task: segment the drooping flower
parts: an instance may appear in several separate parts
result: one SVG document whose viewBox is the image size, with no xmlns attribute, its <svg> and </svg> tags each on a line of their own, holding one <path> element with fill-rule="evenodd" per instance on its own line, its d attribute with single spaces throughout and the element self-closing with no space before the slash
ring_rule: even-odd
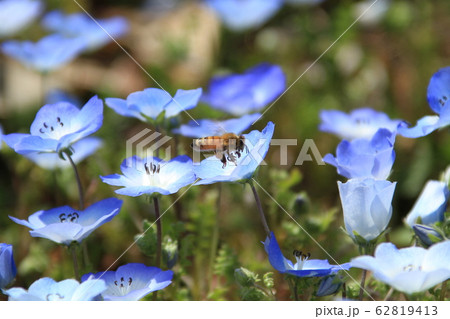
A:
<svg viewBox="0 0 450 319">
<path fill-rule="evenodd" d="M 73 153 L 71 157 L 74 163 L 77 164 L 79 163 L 89 156 L 93 154 L 101 147 L 103 143 L 101 139 L 97 137 L 88 137 L 74 143 L 71 147 L 71 152 Z M 72 166 L 68 160 L 64 160 L 56 153 L 46 153 L 34 152 L 32 153 L 28 153 L 24 156 L 39 166 L 44 169 L 51 170 L 62 168 L 68 168 Z"/>
<path fill-rule="evenodd" d="M 61 11 L 52 11 L 45 16 L 42 23 L 45 28 L 50 31 L 59 33 L 70 38 L 79 38 L 87 42 L 87 49 L 92 50 L 98 49 L 115 39 L 124 35 L 128 30 L 128 24 L 125 18 L 121 17 L 114 17 L 106 19 L 98 19 L 94 20 L 86 14 L 80 12 L 68 15 L 64 15 Z"/>
<path fill-rule="evenodd" d="M 45 277 L 36 281 L 26 290 L 22 288 L 12 288 L 4 291 L 5 294 L 9 296 L 9 301 L 89 301 L 93 300 L 107 288 L 104 280 L 92 279 L 87 280 L 80 284 L 79 282 L 73 279 L 68 279 L 58 282 L 57 282 L 51 278 Z"/>
<path fill-rule="evenodd" d="M 428 250 L 420 247 L 410 247 L 401 249 L 397 249 L 395 245 L 391 243 L 383 243 L 379 244 L 375 251 L 375 257 L 369 256 L 363 256 L 357 257 L 351 260 L 351 266 L 372 271 L 375 278 L 393 287 L 398 290 L 408 294 L 424 291 L 450 278 L 450 241 L 445 241 L 431 246 Z"/>
<path fill-rule="evenodd" d="M 16 33 L 25 27 L 35 19 L 41 12 L 43 8 L 42 2 L 37 0 L 4 0 L 0 2 L 0 21 L 3 21 L 0 25 L 0 38 L 12 35 Z"/>
<path fill-rule="evenodd" d="M 250 127 L 252 123 L 258 119 L 262 115 L 258 113 L 251 114 L 245 115 L 239 118 L 230 119 L 222 121 L 215 121 L 207 119 L 203 119 L 194 121 L 192 119 L 187 125 L 182 125 L 178 128 L 173 130 L 174 133 L 180 134 L 187 137 L 197 138 L 216 135 L 221 135 L 220 131 L 221 132 L 233 133 L 239 135 Z"/>
<path fill-rule="evenodd" d="M 5 142 L 18 153 L 25 155 L 38 152 L 47 153 L 60 153 L 70 148 L 72 144 L 89 135 L 95 132 L 101 127 L 103 119 L 103 103 L 97 96 L 93 96 L 85 105 L 81 110 L 69 103 L 65 102 L 45 105 L 39 110 L 30 128 L 30 134 L 13 133 L 4 136 Z"/>
<path fill-rule="evenodd" d="M 103 299 L 107 301 L 135 301 L 139 300 L 150 293 L 154 291 L 160 290 L 168 286 L 171 282 L 173 275 L 172 270 L 164 271 L 156 267 L 150 267 L 143 264 L 135 263 L 130 263 L 119 267 L 116 271 L 101 272 L 94 274 L 90 273 L 82 276 L 82 281 L 86 280 L 92 276 L 97 279 L 105 281 L 107 288 L 102 294 Z"/>
<path fill-rule="evenodd" d="M 418 120 L 416 126 L 410 128 L 404 127 L 399 130 L 399 134 L 405 137 L 414 138 L 425 136 L 438 129 L 450 125 L 450 66 L 439 69 L 431 78 L 427 90 L 427 98 L 430 108 L 438 115 L 430 116 L 425 116 Z"/>
<path fill-rule="evenodd" d="M 286 77 L 283 71 L 279 66 L 266 63 L 261 63 L 247 70 L 241 74 L 234 74 L 214 77 L 210 82 L 208 92 L 203 95 L 202 100 L 214 108 L 218 109 L 236 116 L 240 116 L 252 112 L 258 111 L 272 102 L 283 93 L 286 87 Z"/>
<path fill-rule="evenodd" d="M 206 4 L 216 12 L 225 25 L 227 27 L 232 30 L 239 31 L 257 27 L 261 25 L 271 18 L 283 5 L 283 0 L 230 0 L 226 1 L 220 0 L 205 0 Z"/>
<path fill-rule="evenodd" d="M 418 224 L 413 224 L 412 228 L 415 234 L 423 246 L 427 248 L 432 245 L 439 242 L 443 241 L 444 239 L 440 233 L 438 232 L 433 228 L 429 226 Z"/>
<path fill-rule="evenodd" d="M 13 253 L 13 249 L 12 245 L 7 244 L 3 243 L 0 243 L 0 290 L 6 287 L 13 281 L 15 277 L 17 272 L 16 267 L 14 260 Z"/>
<path fill-rule="evenodd" d="M 118 98 L 106 98 L 105 103 L 117 113 L 123 116 L 139 118 L 139 120 L 146 122 L 148 118 L 155 120 L 164 111 L 164 117 L 169 118 L 177 115 L 181 112 L 194 108 L 197 104 L 202 93 L 202 89 L 186 90 L 179 89 L 173 98 L 169 93 L 161 89 L 155 88 L 148 88 L 144 90 L 132 93 L 128 96 L 126 100 Z"/>
<path fill-rule="evenodd" d="M 322 279 L 317 290 L 316 295 L 316 296 L 321 297 L 327 296 L 330 295 L 337 293 L 344 283 L 342 281 L 337 274 L 333 274 L 327 276 Z"/>
<path fill-rule="evenodd" d="M 353 178 L 360 178 L 369 177 L 377 179 L 386 179 L 390 174 L 395 158 L 395 152 L 393 146 L 395 138 L 395 134 L 386 129 L 380 129 L 370 140 L 365 138 L 360 138 L 349 141 L 343 140 L 338 146 L 336 152 L 336 157 L 330 154 L 326 154 L 323 160 L 327 163 L 336 167 L 339 174 L 350 179 Z"/>
<path fill-rule="evenodd" d="M 156 157 L 148 157 L 144 159 L 135 156 L 125 159 L 120 166 L 123 175 L 118 174 L 114 174 L 106 176 L 100 176 L 103 182 L 110 185 L 124 187 L 114 191 L 118 194 L 136 197 L 145 194 L 150 194 L 158 193 L 164 195 L 176 193 L 181 188 L 195 182 L 195 175 L 193 169 L 192 159 L 185 155 L 174 157 L 169 161 L 165 161 Z"/>
<path fill-rule="evenodd" d="M 391 218 L 392 212 L 392 208 L 391 204 L 396 184 L 385 180 L 376 180 L 369 178 L 364 179 L 351 179 L 345 183 L 338 182 L 338 186 L 343 210 L 345 227 L 348 233 L 353 239 L 357 239 L 356 235 L 361 236 L 365 241 L 370 241 L 378 237 L 386 228 Z"/>
<path fill-rule="evenodd" d="M 361 138 L 371 139 L 378 131 L 379 129 L 384 128 L 395 134 L 399 128 L 405 125 L 405 122 L 401 120 L 391 120 L 385 113 L 376 111 L 369 108 L 362 108 L 351 111 L 349 114 L 336 110 L 322 110 L 320 113 L 321 122 L 319 129 L 322 131 L 334 134 L 341 138 L 341 139 L 350 140 Z"/>
<path fill-rule="evenodd" d="M 195 184 L 198 185 L 210 184 L 218 182 L 237 182 L 248 181 L 253 175 L 255 171 L 262 162 L 268 151 L 274 131 L 274 124 L 270 121 L 263 130 L 262 132 L 255 130 L 248 134 L 244 134 L 247 150 L 244 150 L 240 157 L 236 157 L 235 163 L 227 160 L 225 168 L 220 159 L 214 156 L 211 156 L 201 161 L 199 165 L 194 165 L 194 171 L 196 176 L 202 179 Z"/>
<path fill-rule="evenodd" d="M 418 222 L 417 220 L 420 216 L 420 224 L 429 225 L 439 221 L 443 221 L 448 199 L 450 195 L 450 192 L 446 183 L 435 180 L 429 180 L 426 184 L 418 199 L 404 221 L 411 227 Z"/>
<path fill-rule="evenodd" d="M 9 216 L 13 221 L 19 224 L 30 228 L 30 236 L 37 237 L 46 238 L 60 244 L 69 245 L 73 242 L 79 243 L 92 233 L 96 229 L 110 220 L 119 213 L 123 201 L 115 198 L 108 198 L 95 203 L 83 210 L 77 210 L 68 206 L 64 206 L 47 210 L 41 210 L 29 216 L 28 220 L 22 220 Z"/>
<path fill-rule="evenodd" d="M 328 260 L 309 259 L 309 255 L 302 254 L 302 252 L 294 251 L 294 256 L 296 259 L 296 263 L 294 264 L 282 254 L 281 250 L 273 232 L 272 231 L 266 239 L 264 243 L 265 250 L 268 255 L 270 264 L 274 268 L 281 273 L 286 273 L 300 277 L 319 277 L 324 276 L 338 272 L 340 270 L 347 270 L 351 267 L 349 263 L 338 265 L 330 265 Z"/>
<path fill-rule="evenodd" d="M 36 43 L 29 41 L 17 41 L 13 40 L 4 42 L 1 47 L 3 53 L 19 61 L 28 67 L 43 73 L 52 71 L 66 64 L 78 56 L 86 47 L 86 41 L 78 38 L 66 38 L 58 34 L 52 34 L 41 39 Z"/>
</svg>

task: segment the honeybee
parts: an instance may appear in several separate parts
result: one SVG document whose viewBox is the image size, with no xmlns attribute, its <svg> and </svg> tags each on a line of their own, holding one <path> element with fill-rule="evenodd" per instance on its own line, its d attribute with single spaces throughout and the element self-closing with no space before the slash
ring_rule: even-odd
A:
<svg viewBox="0 0 450 319">
<path fill-rule="evenodd" d="M 221 161 L 223 165 L 222 168 L 226 168 L 227 161 L 233 162 L 237 166 L 236 155 L 239 159 L 242 153 L 247 147 L 245 144 L 245 138 L 243 135 L 239 135 L 232 133 L 226 133 L 219 136 L 212 136 L 195 139 L 191 145 L 191 146 L 195 151 L 204 152 L 214 152 L 216 157 Z"/>
</svg>

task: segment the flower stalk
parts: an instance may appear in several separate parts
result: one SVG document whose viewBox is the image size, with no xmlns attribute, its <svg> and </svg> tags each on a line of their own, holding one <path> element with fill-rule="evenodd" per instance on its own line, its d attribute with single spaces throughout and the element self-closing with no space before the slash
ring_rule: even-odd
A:
<svg viewBox="0 0 450 319">
<path fill-rule="evenodd" d="M 75 163 L 74 162 L 71 157 L 71 154 L 69 150 L 64 151 L 64 153 L 67 157 L 74 171 L 77 183 L 79 195 L 79 200 L 80 210 L 84 210 L 84 197 L 83 190 L 80 177 Z"/>
<path fill-rule="evenodd" d="M 254 183 L 249 183 L 254 195 L 256 203 L 258 209 L 262 224 L 267 236 L 270 236 L 270 229 L 267 223 L 259 196 L 253 184 Z"/>
</svg>

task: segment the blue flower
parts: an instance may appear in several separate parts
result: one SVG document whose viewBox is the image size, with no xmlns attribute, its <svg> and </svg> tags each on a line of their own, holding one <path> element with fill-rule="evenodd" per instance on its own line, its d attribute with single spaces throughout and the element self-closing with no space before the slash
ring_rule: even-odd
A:
<svg viewBox="0 0 450 319">
<path fill-rule="evenodd" d="M 342 280 L 337 276 L 339 275 L 332 274 L 334 275 L 330 275 L 323 278 L 320 283 L 318 289 L 316 293 L 316 296 L 322 297 L 330 295 L 337 293 L 343 284 Z"/>
<path fill-rule="evenodd" d="M 450 125 L 450 65 L 449 67 L 445 67 L 439 70 L 431 77 L 427 91 L 427 99 L 430 106 L 433 111 L 439 115 L 425 116 L 418 120 L 416 126 L 409 128 L 404 127 L 398 131 L 403 137 L 414 138 L 425 136 L 437 129 Z"/>
<path fill-rule="evenodd" d="M 327 260 L 309 259 L 309 255 L 305 255 L 298 251 L 294 251 L 294 256 L 297 262 L 294 264 L 289 260 L 284 257 L 273 232 L 271 232 L 270 236 L 267 237 L 264 243 L 265 250 L 268 255 L 270 264 L 278 271 L 282 273 L 286 273 L 300 277 L 319 277 L 324 276 L 338 272 L 340 270 L 348 270 L 351 264 L 347 263 L 340 265 L 330 265 Z"/>
<path fill-rule="evenodd" d="M 220 0 L 205 0 L 206 4 L 216 12 L 227 27 L 232 30 L 239 31 L 260 26 L 272 17 L 280 9 L 283 4 L 283 0 L 230 0 L 226 1 Z"/>
<path fill-rule="evenodd" d="M 266 63 L 261 63 L 249 69 L 242 74 L 234 74 L 214 77 L 209 84 L 209 92 L 202 97 L 203 101 L 215 108 L 234 115 L 239 116 L 259 110 L 272 102 L 283 93 L 286 87 L 286 77 L 282 70 L 279 66 Z"/>
<path fill-rule="evenodd" d="M 94 278 L 104 280 L 108 288 L 101 294 L 105 301 L 136 301 L 154 291 L 160 290 L 168 286 L 171 282 L 173 276 L 173 272 L 169 270 L 165 271 L 155 267 L 150 267 L 143 264 L 135 263 L 131 263 L 118 267 L 117 271 L 100 272 L 92 275 Z M 82 276 L 82 281 L 88 279 L 92 274 L 90 273 Z"/>
<path fill-rule="evenodd" d="M 350 179 L 355 178 L 371 177 L 377 179 L 386 179 L 390 174 L 395 158 L 395 154 L 393 146 L 395 138 L 395 134 L 386 129 L 380 129 L 370 140 L 363 138 L 354 139 L 351 142 L 344 140 L 338 145 L 336 152 L 336 157 L 330 154 L 326 154 L 323 160 L 327 163 L 336 167 L 339 174 Z"/>
<path fill-rule="evenodd" d="M 431 246 L 436 243 L 439 242 L 443 241 L 444 239 L 440 233 L 435 230 L 435 229 L 429 226 L 418 224 L 413 224 L 412 227 L 415 234 L 423 246 L 427 247 Z"/>
<path fill-rule="evenodd" d="M 404 221 L 411 227 L 418 222 L 417 220 L 420 216 L 420 224 L 430 225 L 436 222 L 443 221 L 448 199 L 450 194 L 447 184 L 444 182 L 433 180 L 429 180 L 426 184 L 418 199 Z"/>
<path fill-rule="evenodd" d="M 373 277 L 387 284 L 404 293 L 410 294 L 424 291 L 450 278 L 450 241 L 446 241 L 431 246 L 428 250 L 420 247 L 410 247 L 401 249 L 397 249 L 392 243 L 382 243 L 375 249 L 375 257 L 369 256 L 363 256 L 357 257 L 351 260 L 351 266 L 368 270 L 373 272 Z"/>
<path fill-rule="evenodd" d="M 74 143 L 71 147 L 71 151 L 73 154 L 71 157 L 74 163 L 77 164 L 79 163 L 89 156 L 96 152 L 98 148 L 102 146 L 103 143 L 101 139 L 96 137 L 88 137 Z M 34 152 L 32 153 L 28 153 L 24 156 L 39 166 L 44 169 L 51 170 L 63 168 L 67 168 L 71 167 L 70 161 L 66 160 L 62 160 L 58 154 L 54 153 L 46 153 Z"/>
<path fill-rule="evenodd" d="M 128 30 L 128 24 L 125 18 L 119 17 L 114 17 L 106 19 L 96 19 L 95 21 L 85 14 L 83 13 L 76 13 L 69 15 L 65 15 L 60 11 L 52 11 L 45 16 L 42 22 L 45 28 L 50 31 L 59 33 L 70 38 L 79 38 L 86 41 L 88 50 L 95 50 L 105 45 L 114 39 L 123 36 Z"/>
<path fill-rule="evenodd" d="M 322 110 L 320 113 L 321 122 L 319 129 L 322 131 L 334 134 L 338 136 L 342 139 L 351 140 L 361 138 L 371 139 L 380 128 L 384 128 L 395 134 L 399 127 L 405 126 L 405 122 L 401 120 L 391 120 L 385 113 L 379 112 L 369 108 L 362 108 L 354 110 L 349 114 L 336 110 Z"/>
<path fill-rule="evenodd" d="M 386 228 L 391 218 L 392 212 L 392 208 L 391 204 L 396 184 L 385 180 L 376 180 L 368 178 L 366 179 L 351 179 L 345 183 L 338 182 L 338 186 L 343 210 L 345 227 L 348 233 L 353 239 L 357 239 L 356 235 L 361 236 L 365 241 L 370 241 L 378 237 Z"/>
<path fill-rule="evenodd" d="M 29 0 L 4 0 L 0 2 L 0 38 L 12 35 L 19 31 L 25 27 L 30 23 L 42 12 L 43 6 L 41 1 Z"/>
<path fill-rule="evenodd" d="M 57 69 L 77 57 L 86 47 L 86 41 L 76 38 L 66 38 L 58 34 L 54 34 L 45 37 L 35 43 L 30 41 L 17 41 L 13 40 L 4 42 L 1 46 L 3 53 L 19 61 L 28 67 L 44 73 Z"/>
<path fill-rule="evenodd" d="M 110 220 L 118 214 L 122 205 L 122 201 L 115 198 L 108 198 L 95 203 L 83 210 L 77 210 L 68 206 L 64 206 L 47 210 L 41 210 L 29 216 L 28 221 L 9 216 L 14 222 L 30 228 L 30 236 L 37 237 L 46 238 L 60 244 L 70 245 L 74 241 L 79 243 L 88 236 L 96 229 Z"/>
<path fill-rule="evenodd" d="M 245 115 L 240 118 L 224 120 L 225 121 L 216 121 L 205 119 L 195 121 L 191 120 L 187 125 L 182 125 L 178 128 L 173 130 L 174 133 L 180 134 L 187 137 L 197 138 L 216 135 L 222 135 L 217 132 L 224 132 L 233 133 L 239 135 L 250 127 L 252 123 L 258 119 L 262 115 L 258 113 L 253 114 Z"/>
<path fill-rule="evenodd" d="M 18 153 L 24 155 L 37 152 L 48 153 L 60 153 L 70 148 L 73 143 L 95 132 L 101 127 L 103 119 L 103 103 L 97 96 L 93 96 L 85 105 L 81 110 L 69 103 L 65 102 L 54 104 L 48 104 L 44 106 L 38 111 L 30 129 L 30 134 L 15 133 L 4 136 L 5 142 Z"/>
<path fill-rule="evenodd" d="M 198 185 L 210 184 L 218 182 L 237 182 L 248 181 L 253 175 L 255 171 L 262 162 L 268 151 L 274 130 L 274 124 L 270 121 L 262 132 L 255 130 L 248 134 L 244 134 L 246 147 L 248 149 L 242 153 L 241 156 L 235 159 L 236 163 L 229 161 L 225 167 L 220 160 L 215 156 L 211 156 L 200 162 L 200 164 L 194 165 L 194 171 L 197 177 L 202 179 L 195 184 Z"/>
<path fill-rule="evenodd" d="M 176 193 L 181 188 L 195 182 L 195 175 L 193 169 L 192 159 L 185 155 L 174 158 L 167 162 L 155 157 L 148 157 L 145 159 L 135 156 L 125 159 L 120 166 L 123 175 L 115 174 L 105 176 L 101 176 L 102 181 L 110 185 L 124 187 L 115 191 L 118 194 L 136 197 L 145 194 L 150 194 L 158 193 L 164 195 Z"/>
<path fill-rule="evenodd" d="M 13 281 L 15 277 L 17 272 L 16 267 L 13 256 L 13 249 L 12 245 L 7 244 L 3 243 L 0 243 L 0 290 L 6 287 Z"/>
<path fill-rule="evenodd" d="M 126 100 L 117 98 L 106 98 L 105 103 L 117 113 L 123 116 L 131 117 L 135 117 L 146 123 L 147 118 L 156 119 L 163 111 L 166 119 L 177 115 L 181 112 L 194 108 L 197 104 L 200 98 L 202 92 L 201 88 L 193 90 L 185 90 L 179 89 L 173 98 L 164 90 L 156 88 L 148 88 L 144 90 L 132 93 L 128 96 Z"/>
<path fill-rule="evenodd" d="M 0 149 L 2 148 L 3 140 L 3 129 L 1 125 L 0 126 Z"/>
<path fill-rule="evenodd" d="M 28 291 L 22 288 L 12 288 L 4 291 L 5 294 L 9 296 L 9 301 L 89 301 L 93 300 L 106 289 L 106 283 L 102 280 L 93 279 L 87 280 L 80 284 L 79 282 L 73 279 L 68 279 L 58 282 L 57 282 L 51 278 L 45 277 L 36 281 L 29 287 Z"/>
</svg>

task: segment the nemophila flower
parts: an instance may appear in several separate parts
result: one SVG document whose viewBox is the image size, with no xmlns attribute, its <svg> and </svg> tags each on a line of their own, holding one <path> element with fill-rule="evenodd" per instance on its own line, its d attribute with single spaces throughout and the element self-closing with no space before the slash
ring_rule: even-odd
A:
<svg viewBox="0 0 450 319">
<path fill-rule="evenodd" d="M 181 188 L 195 182 L 195 175 L 193 169 L 192 159 L 185 155 L 174 157 L 169 161 L 165 161 L 156 157 L 149 157 L 142 159 L 137 156 L 130 157 L 124 160 L 120 167 L 123 175 L 118 174 L 114 174 L 106 176 L 101 176 L 102 181 L 107 184 L 115 186 L 121 186 L 124 187 L 115 191 L 118 194 L 136 197 L 145 194 L 150 194 L 158 193 L 164 195 L 176 193 Z"/>
<path fill-rule="evenodd" d="M 395 158 L 395 154 L 393 146 L 395 138 L 395 134 L 386 129 L 380 129 L 370 140 L 365 138 L 360 138 L 349 141 L 344 140 L 338 145 L 335 158 L 332 154 L 326 154 L 323 161 L 336 167 L 339 174 L 348 178 L 356 178 L 371 177 L 377 179 L 386 179 L 390 174 Z"/>
<path fill-rule="evenodd" d="M 35 43 L 30 41 L 17 41 L 13 40 L 4 42 L 1 46 L 3 53 L 19 61 L 28 67 L 44 73 L 54 70 L 66 64 L 78 56 L 86 47 L 86 41 L 79 38 L 67 38 L 58 34 L 54 34 L 44 37 Z"/>
<path fill-rule="evenodd" d="M 316 295 L 317 296 L 321 297 L 331 295 L 337 293 L 343 284 L 342 280 L 336 276 L 339 276 L 337 275 L 331 275 L 324 277 L 321 281 L 317 290 Z"/>
<path fill-rule="evenodd" d="M 265 250 L 268 255 L 270 264 L 278 271 L 282 273 L 286 273 L 300 277 L 319 277 L 324 276 L 338 272 L 340 270 L 348 270 L 350 267 L 349 262 L 341 265 L 330 265 L 327 260 L 310 259 L 309 255 L 302 254 L 302 252 L 294 251 L 294 256 L 296 260 L 295 264 L 288 259 L 284 257 L 273 232 L 272 231 L 266 239 L 264 243 Z"/>
<path fill-rule="evenodd" d="M 424 291 L 450 278 L 450 241 L 446 241 L 431 246 L 428 250 L 420 247 L 410 247 L 401 249 L 397 249 L 395 245 L 391 243 L 382 243 L 375 249 L 375 257 L 369 256 L 361 256 L 351 260 L 351 266 L 372 271 L 375 278 L 393 287 L 398 290 L 408 294 Z"/>
<path fill-rule="evenodd" d="M 391 218 L 392 212 L 392 208 L 391 204 L 396 184 L 385 180 L 376 180 L 369 178 L 364 179 L 351 179 L 344 183 L 338 182 L 338 186 L 343 210 L 345 227 L 349 235 L 354 239 L 359 239 L 355 236 L 361 236 L 365 241 L 370 241 L 378 237 L 386 228 Z"/>
<path fill-rule="evenodd" d="M 115 39 L 124 35 L 128 30 L 128 24 L 125 18 L 121 17 L 115 17 L 104 19 L 98 19 L 94 20 L 84 13 L 75 13 L 67 16 L 60 11 L 52 11 L 46 15 L 42 21 L 43 26 L 48 30 L 59 33 L 67 37 L 84 39 L 87 43 L 87 48 L 90 50 L 94 50 L 103 46 Z"/>
<path fill-rule="evenodd" d="M 420 241 L 423 246 L 428 247 L 436 243 L 444 240 L 444 239 L 440 233 L 439 233 L 433 228 L 429 226 L 418 224 L 413 224 L 412 227 L 415 234 Z"/>
<path fill-rule="evenodd" d="M 216 121 L 207 119 L 197 120 L 195 121 L 191 120 L 187 125 L 182 125 L 178 128 L 173 130 L 174 133 L 180 134 L 187 137 L 197 138 L 216 135 L 223 135 L 219 132 L 224 132 L 233 133 L 239 135 L 250 127 L 252 123 L 258 119 L 262 115 L 258 113 L 251 114 L 245 115 L 240 118 L 230 119 L 222 121 Z"/>
<path fill-rule="evenodd" d="M 425 116 L 418 120 L 416 126 L 409 128 L 405 127 L 398 131 L 403 137 L 414 138 L 425 136 L 437 129 L 450 125 L 450 65 L 439 70 L 431 77 L 427 91 L 427 99 L 431 109 L 438 115 L 430 116 Z"/>
<path fill-rule="evenodd" d="M 0 126 L 0 149 L 2 148 L 3 140 L 3 129 L 1 125 Z"/>
<path fill-rule="evenodd" d="M 12 35 L 19 31 L 25 27 L 30 23 L 42 12 L 43 6 L 41 1 L 33 0 L 2 0 L 0 3 L 0 38 Z"/>
<path fill-rule="evenodd" d="M 12 245 L 7 244 L 3 243 L 0 243 L 0 290 L 6 287 L 13 281 L 15 277 L 17 272 L 16 267 L 13 256 L 13 249 Z"/>
<path fill-rule="evenodd" d="M 74 143 L 70 148 L 72 153 L 71 157 L 74 163 L 77 164 L 79 163 L 89 156 L 93 154 L 102 146 L 103 142 L 100 138 L 94 137 L 88 137 Z M 34 152 L 32 153 L 28 153 L 24 156 L 39 166 L 44 169 L 51 170 L 62 168 L 67 168 L 72 166 L 68 160 L 64 160 L 56 153 L 46 153 Z"/>
<path fill-rule="evenodd" d="M 81 110 L 69 103 L 65 102 L 44 105 L 37 113 L 35 119 L 31 125 L 30 134 L 15 133 L 4 136 L 5 142 L 18 153 L 24 155 L 37 152 L 46 153 L 60 153 L 70 148 L 72 144 L 89 135 L 95 132 L 101 127 L 103 119 L 103 103 L 97 96 L 93 96 L 84 106 Z"/>
<path fill-rule="evenodd" d="M 405 219 L 406 223 L 411 227 L 418 222 L 417 220 L 419 217 L 421 221 L 418 223 L 429 225 L 444 220 L 444 213 L 446 209 L 450 193 L 447 184 L 443 182 L 435 180 L 429 180 L 422 191 L 413 207 Z"/>
<path fill-rule="evenodd" d="M 268 151 L 274 130 L 274 124 L 270 121 L 262 132 L 255 130 L 248 134 L 244 134 L 246 148 L 240 157 L 235 157 L 235 163 L 228 160 L 226 166 L 215 156 L 211 156 L 200 162 L 200 165 L 194 165 L 194 171 L 196 176 L 202 179 L 195 184 L 198 185 L 210 184 L 218 182 L 239 182 L 248 181 L 253 175 L 255 171 L 262 162 Z"/>
<path fill-rule="evenodd" d="M 286 87 L 286 77 L 283 71 L 279 66 L 266 63 L 261 63 L 247 70 L 241 74 L 234 74 L 214 77 L 210 82 L 208 92 L 203 95 L 202 100 L 214 108 L 218 109 L 236 116 L 240 116 L 244 114 L 260 110 L 267 105 L 272 102 L 283 93 Z"/>
<path fill-rule="evenodd" d="M 205 0 L 206 4 L 216 12 L 227 28 L 237 31 L 244 30 L 260 26 L 272 17 L 280 9 L 283 4 L 283 0 L 230 0 L 226 1 L 220 0 Z"/>
<path fill-rule="evenodd" d="M 91 279 L 87 280 L 80 284 L 79 282 L 73 279 L 68 279 L 58 282 L 57 282 L 51 278 L 45 277 L 36 281 L 26 290 L 22 288 L 12 288 L 4 291 L 5 294 L 9 296 L 9 301 L 92 301 L 106 289 L 106 285 L 103 280 Z"/>
<path fill-rule="evenodd" d="M 371 139 L 376 134 L 379 129 L 384 128 L 395 134 L 399 128 L 405 125 L 403 120 L 391 120 L 385 113 L 376 111 L 369 108 L 362 108 L 354 110 L 348 114 L 344 112 L 336 110 L 322 110 L 320 113 L 321 122 L 319 129 L 322 131 L 334 134 L 338 136 L 342 139 L 351 140 L 361 138 Z"/>
<path fill-rule="evenodd" d="M 46 238 L 60 244 L 70 245 L 73 241 L 79 243 L 92 233 L 96 229 L 110 220 L 119 213 L 123 201 L 115 198 L 108 198 L 95 203 L 83 210 L 77 210 L 68 206 L 64 206 L 47 210 L 41 210 L 29 216 L 28 220 L 22 220 L 9 216 L 13 221 L 19 224 L 30 228 L 30 236 L 37 237 Z"/>
<path fill-rule="evenodd" d="M 82 281 L 86 280 L 92 276 L 95 278 L 105 281 L 107 288 L 102 294 L 103 299 L 109 301 L 136 301 L 154 291 L 160 290 L 168 286 L 171 282 L 173 275 L 173 271 L 163 271 L 156 267 L 150 267 L 143 264 L 135 263 L 130 263 L 119 267 L 116 271 L 101 272 L 94 274 L 87 274 L 82 276 Z"/>
<path fill-rule="evenodd" d="M 144 90 L 132 93 L 128 96 L 126 100 L 118 98 L 106 98 L 105 103 L 117 113 L 123 116 L 134 117 L 146 122 L 148 118 L 155 120 L 161 113 L 165 112 L 163 117 L 168 118 L 178 115 L 181 112 L 194 108 L 197 104 L 200 98 L 202 92 L 201 88 L 190 90 L 185 90 L 179 89 L 173 98 L 169 93 L 161 89 L 155 88 L 148 88 Z"/>
</svg>

